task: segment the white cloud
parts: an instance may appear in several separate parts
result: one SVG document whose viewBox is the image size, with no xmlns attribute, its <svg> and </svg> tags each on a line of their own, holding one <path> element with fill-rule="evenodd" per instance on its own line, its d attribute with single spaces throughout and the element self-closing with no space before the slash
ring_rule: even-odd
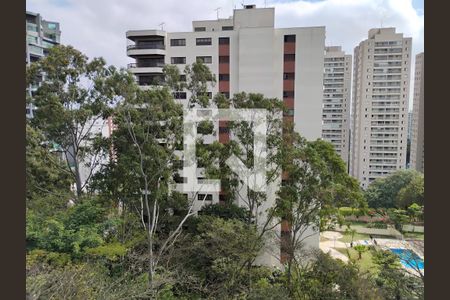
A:
<svg viewBox="0 0 450 300">
<path fill-rule="evenodd" d="M 424 20 L 423 11 L 419 12 L 413 8 L 412 0 L 328 0 L 313 2 L 306 1 L 222 0 L 125 0 L 27 0 L 27 10 L 41 13 L 45 19 L 60 22 L 62 31 L 61 39 L 63 43 L 72 45 L 90 57 L 103 56 L 109 64 L 124 66 L 132 60 L 126 56 L 126 44 L 125 31 L 132 29 L 144 29 L 157 28 L 160 23 L 164 22 L 166 31 L 192 31 L 191 20 L 215 19 L 216 15 L 215 9 L 220 7 L 220 18 L 231 17 L 233 7 L 240 8 L 243 1 L 247 4 L 253 3 L 262 8 L 266 2 L 268 7 L 275 7 L 276 27 L 326 26 L 327 45 L 341 45 L 346 52 L 353 54 L 353 49 L 361 40 L 365 39 L 370 28 L 380 27 L 381 20 L 384 27 L 396 27 L 397 31 L 413 39 L 413 64 L 415 54 L 424 50 Z"/>
</svg>

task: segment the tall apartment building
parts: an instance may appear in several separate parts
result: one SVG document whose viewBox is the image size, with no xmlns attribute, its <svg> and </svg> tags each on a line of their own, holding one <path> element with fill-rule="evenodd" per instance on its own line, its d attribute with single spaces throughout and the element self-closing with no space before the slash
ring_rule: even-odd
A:
<svg viewBox="0 0 450 300">
<path fill-rule="evenodd" d="M 232 17 L 225 19 L 198 21 L 193 21 L 193 32 L 167 32 L 159 30 L 135 30 L 127 31 L 126 36 L 128 40 L 127 55 L 136 61 L 128 66 L 130 71 L 135 74 L 137 82 L 144 88 L 149 85 L 156 84 L 163 74 L 162 68 L 166 64 L 178 65 L 182 72 L 186 64 L 191 64 L 198 60 L 203 61 L 217 77 L 218 84 L 210 87 L 211 98 L 217 93 L 222 93 L 228 97 L 238 92 L 261 93 L 266 97 L 283 99 L 289 110 L 284 118 L 295 122 L 295 129 L 307 139 L 312 140 L 320 138 L 322 133 L 323 64 L 324 63 L 325 27 L 287 28 L 274 28 L 274 8 L 257 8 L 253 5 L 247 5 L 242 9 L 235 9 Z M 225 142 L 229 139 L 224 122 L 218 122 L 215 135 L 211 139 Z M 267 206 L 271 206 L 275 200 L 276 188 L 269 188 Z M 307 240 L 310 245 L 318 247 L 319 235 L 317 231 Z M 220 193 L 213 193 L 206 198 L 208 203 L 219 203 Z M 177 93 L 178 101 L 185 106 L 190 93 Z M 276 259 L 266 256 L 265 263 L 272 265 L 277 264 Z M 275 184 L 280 185 L 282 174 Z M 243 201 L 239 205 L 246 205 Z M 200 206 L 194 208 L 200 210 Z"/>
<path fill-rule="evenodd" d="M 36 61 L 48 54 L 48 49 L 60 43 L 60 38 L 61 32 L 59 23 L 51 21 L 44 20 L 40 14 L 27 11 L 26 14 L 26 64 Z M 34 108 L 32 104 L 26 106 L 26 113 L 27 117 L 32 117 Z M 37 88 L 37 86 L 30 86 L 28 91 L 31 95 Z"/>
<path fill-rule="evenodd" d="M 350 104 L 351 90 L 351 78 L 352 56 L 344 53 L 340 46 L 331 46 L 325 48 L 324 69 L 324 76 L 323 83 L 324 87 L 323 98 L 323 117 L 322 138 L 332 143 L 335 149 L 340 155 L 348 167 L 350 139 L 350 116 L 351 108 Z"/>
<path fill-rule="evenodd" d="M 406 162 L 409 88 L 412 39 L 403 37 L 402 33 L 396 33 L 395 28 L 376 28 L 369 31 L 368 38 L 360 43 L 354 50 L 354 74 L 352 112 L 352 135 L 350 169 L 350 174 L 360 180 L 363 188 L 367 188 L 370 183 L 377 178 L 384 177 L 397 170 L 405 168 Z"/>
<path fill-rule="evenodd" d="M 413 99 L 413 112 L 411 134 L 411 153 L 410 166 L 414 169 L 423 173 L 424 171 L 424 52 L 423 52 L 416 55 L 415 66 L 414 96 Z"/>
</svg>

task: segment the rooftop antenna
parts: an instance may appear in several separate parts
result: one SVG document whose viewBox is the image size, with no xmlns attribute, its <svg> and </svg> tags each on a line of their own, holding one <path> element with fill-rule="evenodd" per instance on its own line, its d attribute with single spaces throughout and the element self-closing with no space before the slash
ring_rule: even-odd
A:
<svg viewBox="0 0 450 300">
<path fill-rule="evenodd" d="M 219 10 L 222 8 L 220 7 L 216 8 L 215 10 L 217 14 L 217 18 L 219 21 Z"/>
<path fill-rule="evenodd" d="M 267 0 L 264 0 L 264 6 L 266 9 L 267 4 Z"/>
<path fill-rule="evenodd" d="M 164 27 L 165 23 L 163 22 L 159 24 L 160 25 L 157 25 L 161 27 L 161 31 L 164 31 Z"/>
</svg>

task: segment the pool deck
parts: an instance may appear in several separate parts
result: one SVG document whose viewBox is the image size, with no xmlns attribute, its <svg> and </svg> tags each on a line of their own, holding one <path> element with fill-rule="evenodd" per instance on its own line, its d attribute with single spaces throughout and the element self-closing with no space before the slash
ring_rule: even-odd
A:
<svg viewBox="0 0 450 300">
<path fill-rule="evenodd" d="M 358 240 L 353 242 L 353 246 L 359 245 L 374 246 L 378 248 L 383 250 L 398 249 L 407 249 L 412 251 L 418 255 L 424 261 L 424 254 L 421 245 L 414 241 L 391 239 L 376 238 L 371 240 Z M 350 248 L 350 243 L 345 243 L 338 240 L 343 237 L 341 233 L 332 231 L 325 231 L 320 233 L 321 237 L 325 238 L 326 240 L 320 242 L 319 246 L 321 250 L 325 253 L 329 253 L 333 258 L 339 259 L 345 262 L 349 261 L 348 257 L 335 249 Z M 412 275 L 418 276 L 420 275 L 416 269 L 406 267 L 402 263 L 402 266 L 405 270 Z M 424 268 L 420 272 L 424 275 Z M 376 241 L 376 246 L 374 242 L 374 241 Z"/>
</svg>

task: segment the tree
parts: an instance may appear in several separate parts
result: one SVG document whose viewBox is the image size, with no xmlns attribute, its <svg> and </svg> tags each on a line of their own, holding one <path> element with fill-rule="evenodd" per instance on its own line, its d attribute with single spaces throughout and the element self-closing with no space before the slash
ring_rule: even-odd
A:
<svg viewBox="0 0 450 300">
<path fill-rule="evenodd" d="M 157 285 L 158 268 L 162 259 L 180 236 L 183 228 L 189 218 L 195 214 L 194 204 L 197 200 L 198 191 L 192 195 L 185 198 L 179 193 L 172 191 L 171 187 L 178 172 L 174 162 L 181 160 L 175 152 L 183 142 L 182 137 L 183 130 L 182 123 L 182 105 L 175 102 L 173 95 L 181 89 L 187 88 L 191 95 L 191 105 L 207 105 L 208 96 L 204 93 L 210 81 L 214 82 L 214 77 L 202 63 L 196 63 L 186 68 L 186 84 L 177 83 L 178 71 L 171 67 L 165 67 L 165 82 L 162 87 L 155 86 L 147 90 L 133 89 L 133 93 L 128 93 L 124 101 L 118 105 L 114 111 L 114 122 L 117 128 L 109 141 L 115 155 L 115 160 L 106 166 L 96 179 L 96 187 L 104 197 L 110 197 L 122 204 L 129 210 L 134 210 L 140 218 L 142 227 L 146 234 L 146 267 L 148 275 L 149 289 L 155 293 L 161 286 Z M 202 206 L 206 198 L 206 193 L 202 200 Z"/>
<path fill-rule="evenodd" d="M 41 211 L 44 211 L 44 206 L 48 206 L 47 203 L 51 203 L 54 207 L 46 207 L 46 214 L 66 206 L 67 202 L 71 195 L 70 188 L 71 181 L 70 170 L 58 158 L 58 149 L 54 149 L 50 143 L 46 142 L 42 134 L 38 129 L 34 128 L 27 124 L 26 127 L 26 190 L 27 208 L 35 208 Z"/>
<path fill-rule="evenodd" d="M 359 260 L 362 259 L 362 254 L 368 250 L 366 246 L 364 245 L 357 245 L 353 247 L 358 253 L 358 258 Z"/>
<path fill-rule="evenodd" d="M 285 141 L 279 155 L 286 176 L 278 194 L 276 210 L 278 216 L 285 219 L 289 226 L 290 230 L 289 234 L 281 238 L 282 246 L 287 254 L 287 268 L 288 280 L 290 285 L 292 265 L 299 263 L 299 252 L 304 246 L 304 240 L 315 234 L 320 224 L 320 211 L 334 206 L 338 207 L 345 203 L 352 203 L 352 206 L 357 206 L 362 199 L 358 183 L 346 173 L 345 164 L 330 143 L 320 140 L 309 142 L 293 131 L 292 124 L 288 124 L 283 133 Z"/>
<path fill-rule="evenodd" d="M 421 180 L 416 178 L 424 177 L 418 171 L 408 169 L 410 170 L 399 170 L 384 178 L 378 179 L 371 183 L 367 189 L 365 194 L 369 207 L 376 208 L 407 208 L 404 206 L 399 206 L 399 200 L 402 201 L 407 198 L 411 200 L 409 192 L 415 189 L 409 188 L 403 192 L 404 196 L 399 199 L 398 197 L 401 190 L 406 187 L 412 182 L 420 181 Z M 413 186 L 418 187 L 415 183 Z M 419 197 L 414 199 L 421 199 Z"/>
<path fill-rule="evenodd" d="M 347 264 L 339 260 L 333 258 L 328 254 L 323 253 L 320 251 L 313 252 L 310 262 L 300 264 L 295 266 L 293 274 L 294 278 L 291 299 L 305 299 L 309 300 L 320 299 L 369 299 L 373 300 L 378 299 L 384 299 L 381 294 L 380 291 L 368 275 L 361 272 L 356 264 L 352 263 Z"/>
<path fill-rule="evenodd" d="M 48 56 L 32 64 L 27 69 L 27 84 L 37 83 L 39 75 L 44 74 L 45 80 L 41 83 L 32 99 L 37 108 L 35 116 L 31 121 L 32 125 L 42 131 L 45 139 L 50 143 L 54 143 L 61 148 L 66 167 L 76 185 L 77 196 L 80 197 L 105 153 L 97 151 L 93 146 L 99 136 L 92 131 L 95 121 L 107 119 L 111 111 L 110 106 L 115 104 L 121 97 L 126 89 L 132 87 L 133 78 L 125 70 L 117 70 L 114 66 L 107 67 L 105 61 L 101 58 L 95 58 L 89 62 L 87 57 L 72 47 L 59 45 L 50 49 Z M 84 181 L 82 178 L 81 169 L 84 165 L 89 171 Z"/>
<path fill-rule="evenodd" d="M 350 234 L 351 236 L 351 244 L 353 243 L 354 237 L 354 236 L 357 232 L 356 230 L 351 228 L 350 225 L 350 224 L 345 225 L 347 226 L 347 229 L 345 231 L 346 234 Z"/>
<path fill-rule="evenodd" d="M 396 201 L 397 207 L 406 208 L 413 204 L 420 205 L 424 205 L 424 176 L 420 173 L 416 175 L 418 176 L 414 176 L 408 184 L 402 188 L 400 190 L 397 195 Z"/>
<path fill-rule="evenodd" d="M 178 242 L 172 260 L 176 270 L 180 269 L 201 281 L 203 286 L 208 286 L 202 298 L 222 299 L 229 298 L 245 293 L 249 290 L 247 271 L 252 273 L 252 277 L 258 280 L 261 275 L 257 274 L 261 267 L 244 268 L 246 262 L 256 256 L 264 245 L 259 237 L 259 233 L 253 227 L 249 227 L 242 221 L 235 219 L 225 219 L 204 215 L 198 217 L 199 221 L 196 227 L 195 234 L 187 236 Z M 190 289 L 190 286 L 182 286 L 181 282 L 177 288 L 185 291 Z"/>
<path fill-rule="evenodd" d="M 389 251 L 383 251 L 381 250 L 376 252 L 373 257 L 373 261 L 377 268 L 377 272 L 375 275 L 375 282 L 381 289 L 385 299 L 393 299 L 398 300 L 405 299 L 423 299 L 423 284 L 420 282 L 413 276 L 408 275 L 402 267 L 398 257 L 393 253 Z"/>
<path fill-rule="evenodd" d="M 420 218 L 422 218 L 423 214 L 423 206 L 418 205 L 417 203 L 412 203 L 407 209 L 407 213 L 410 218 L 410 223 L 415 222 Z"/>
<path fill-rule="evenodd" d="M 409 219 L 409 218 L 406 211 L 405 210 L 397 209 L 389 209 L 388 212 L 389 217 L 394 223 L 395 228 L 401 232 L 403 232 L 403 225 L 407 223 Z"/>
</svg>

